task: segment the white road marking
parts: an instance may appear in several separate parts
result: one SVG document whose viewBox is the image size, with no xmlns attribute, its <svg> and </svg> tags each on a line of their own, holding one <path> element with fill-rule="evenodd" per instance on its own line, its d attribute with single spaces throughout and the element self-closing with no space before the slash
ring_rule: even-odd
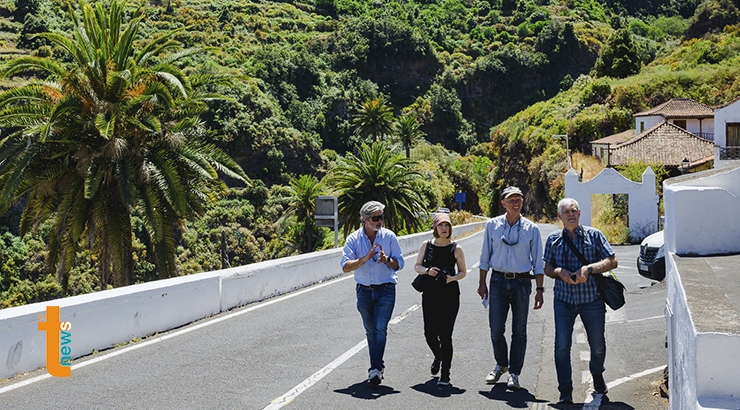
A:
<svg viewBox="0 0 740 410">
<path fill-rule="evenodd" d="M 594 392 L 589 393 L 584 401 L 583 410 L 591 409 L 597 409 L 600 407 L 603 395 Z"/>
<path fill-rule="evenodd" d="M 652 374 L 663 370 L 667 366 L 663 365 L 655 368 L 646 370 L 638 373 L 615 380 L 611 382 L 607 383 L 607 388 L 610 389 L 626 382 L 637 379 L 637 378 Z"/>
<path fill-rule="evenodd" d="M 71 367 L 72 371 L 110 358 L 178 336 L 242 315 L 303 294 L 354 277 L 352 274 L 347 276 L 342 277 L 292 293 L 264 302 L 255 304 L 255 305 L 237 312 L 218 317 L 190 327 L 165 335 L 134 344 L 130 346 L 106 354 L 102 354 L 92 359 L 75 364 Z M 48 373 L 43 375 L 22 381 L 5 387 L 0 389 L 0 394 L 52 377 Z"/>
<path fill-rule="evenodd" d="M 666 367 L 664 366 L 646 370 L 632 375 L 621 378 L 611 382 L 607 383 L 607 389 L 610 390 L 619 385 L 632 380 L 661 371 Z M 593 409 L 597 409 L 600 407 L 603 395 L 598 393 L 594 392 L 592 387 L 590 387 L 584 402 L 583 410 Z M 584 372 L 584 381 L 588 373 L 588 380 L 583 382 L 584 383 L 592 384 L 592 375 L 588 372 Z"/>
<path fill-rule="evenodd" d="M 626 322 L 626 309 L 613 310 L 607 307 L 606 312 L 605 319 L 605 323 L 618 322 Z"/>
<path fill-rule="evenodd" d="M 644 321 L 648 320 L 665 319 L 665 316 L 663 315 L 659 316 L 656 316 L 645 318 L 629 320 L 625 321 L 628 323 L 631 323 Z"/>
<path fill-rule="evenodd" d="M 78 363 L 71 366 L 72 370 L 78 369 L 143 347 L 185 334 L 198 329 L 251 312 L 256 310 L 303 294 L 320 288 L 352 278 L 355 278 L 353 274 L 348 276 L 332 279 L 318 285 L 311 286 L 307 288 L 264 302 L 255 304 L 255 305 L 237 312 L 208 320 L 200 324 L 152 339 L 148 339 L 144 342 L 139 342 L 135 344 L 110 353 L 100 354 L 95 358 Z M 47 373 L 42 375 L 18 382 L 0 389 L 0 394 L 20 388 L 51 377 L 53 377 Z M 478 261 L 468 272 L 469 272 L 479 265 Z M 409 309 L 418 309 L 419 305 L 416 305 Z M 416 252 L 407 256 L 412 257 L 419 252 Z M 479 231 L 468 237 L 481 233 L 483 231 Z"/>
<path fill-rule="evenodd" d="M 282 396 L 274 400 L 266 407 L 262 410 L 277 410 L 290 403 L 300 394 L 312 386 L 358 352 L 367 346 L 366 338 L 329 364 L 299 384 Z M 420 308 L 422 305 L 415 304 L 398 316 L 392 319 L 389 323 L 395 325 L 404 319 L 412 312 Z M 479 261 L 466 271 L 468 273 L 474 270 L 479 265 Z M 408 256 L 413 257 L 413 255 Z"/>
<path fill-rule="evenodd" d="M 319 381 L 340 365 L 367 346 L 367 340 L 365 339 L 323 368 L 293 388 L 282 396 L 275 399 L 266 407 L 262 410 L 275 410 L 280 409 L 286 405 L 291 403 L 296 397 Z M 420 308 L 419 303 L 412 306 L 401 314 L 390 321 L 389 324 L 397 324 L 405 318 L 412 312 Z"/>
</svg>

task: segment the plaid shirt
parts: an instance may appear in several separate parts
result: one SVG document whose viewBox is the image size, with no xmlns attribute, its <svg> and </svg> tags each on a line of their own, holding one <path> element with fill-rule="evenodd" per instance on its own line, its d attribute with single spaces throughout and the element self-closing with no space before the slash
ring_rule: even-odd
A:
<svg viewBox="0 0 740 410">
<path fill-rule="evenodd" d="M 610 257 L 614 252 L 602 232 L 595 228 L 581 225 L 576 228 L 576 237 L 573 241 L 574 245 L 590 263 L 597 262 Z M 578 270 L 582 265 L 579 259 L 571 250 L 563 238 L 563 230 L 552 232 L 546 239 L 543 261 L 557 267 L 561 267 L 572 272 Z M 553 294 L 555 298 L 569 304 L 582 304 L 592 302 L 598 295 L 597 282 L 590 274 L 586 283 L 575 285 L 569 284 L 560 279 L 556 279 Z"/>
</svg>

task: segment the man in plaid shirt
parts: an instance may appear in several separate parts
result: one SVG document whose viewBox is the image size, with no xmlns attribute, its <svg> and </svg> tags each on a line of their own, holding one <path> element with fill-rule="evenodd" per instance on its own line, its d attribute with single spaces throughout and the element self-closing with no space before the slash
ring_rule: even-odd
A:
<svg viewBox="0 0 740 410">
<path fill-rule="evenodd" d="M 555 363 L 560 394 L 559 404 L 573 404 L 573 389 L 571 359 L 572 336 L 576 317 L 580 315 L 583 324 L 586 331 L 591 354 L 589 367 L 593 380 L 594 392 L 602 394 L 608 393 L 603 375 L 606 351 L 605 334 L 605 320 L 606 306 L 604 300 L 599 296 L 596 279 L 591 276 L 615 269 L 618 264 L 615 254 L 602 232 L 595 228 L 580 225 L 580 210 L 578 202 L 571 198 L 565 198 L 558 203 L 558 216 L 564 227 L 563 231 L 552 232 L 547 238 L 544 252 L 545 274 L 555 279 L 554 289 L 555 347 Z M 564 240 L 566 234 L 589 263 L 584 266 Z"/>
</svg>

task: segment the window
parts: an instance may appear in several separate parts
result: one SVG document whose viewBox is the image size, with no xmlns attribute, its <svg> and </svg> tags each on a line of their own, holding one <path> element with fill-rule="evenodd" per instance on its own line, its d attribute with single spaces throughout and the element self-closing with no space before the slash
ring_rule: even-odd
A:
<svg viewBox="0 0 740 410">
<path fill-rule="evenodd" d="M 641 121 L 640 124 L 640 133 L 644 132 L 645 128 L 645 124 L 644 121 Z"/>
<path fill-rule="evenodd" d="M 673 123 L 675 125 L 685 130 L 686 130 L 686 120 L 674 120 Z"/>
</svg>

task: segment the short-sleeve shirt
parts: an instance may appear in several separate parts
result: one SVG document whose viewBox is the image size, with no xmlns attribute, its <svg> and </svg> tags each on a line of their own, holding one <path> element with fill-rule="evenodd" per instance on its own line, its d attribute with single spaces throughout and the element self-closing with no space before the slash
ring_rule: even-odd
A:
<svg viewBox="0 0 740 410">
<path fill-rule="evenodd" d="M 397 272 L 386 264 L 377 262 L 377 251 L 376 256 L 362 265 L 354 271 L 354 278 L 357 283 L 368 286 L 386 283 L 390 283 L 397 284 L 398 277 Z M 373 245 L 364 230 L 364 226 L 351 233 L 346 240 L 341 261 L 342 269 L 348 261 L 358 259 L 365 256 Z M 404 261 L 402 252 L 396 236 L 392 231 L 382 227 L 376 234 L 375 243 L 379 243 L 387 256 L 397 261 L 398 265 L 398 270 L 402 270 L 404 266 Z"/>
<path fill-rule="evenodd" d="M 574 245 L 583 255 L 589 263 L 597 262 L 615 254 L 602 232 L 595 228 L 581 225 L 576 228 L 576 237 L 573 241 Z M 572 251 L 563 239 L 563 230 L 551 232 L 546 240 L 543 261 L 556 267 L 560 267 L 570 271 L 576 271 L 583 265 L 579 259 Z M 569 284 L 560 279 L 556 279 L 553 294 L 555 298 L 569 304 L 582 304 L 591 302 L 598 297 L 598 289 L 596 279 L 590 275 L 585 283 L 574 285 Z"/>
</svg>

